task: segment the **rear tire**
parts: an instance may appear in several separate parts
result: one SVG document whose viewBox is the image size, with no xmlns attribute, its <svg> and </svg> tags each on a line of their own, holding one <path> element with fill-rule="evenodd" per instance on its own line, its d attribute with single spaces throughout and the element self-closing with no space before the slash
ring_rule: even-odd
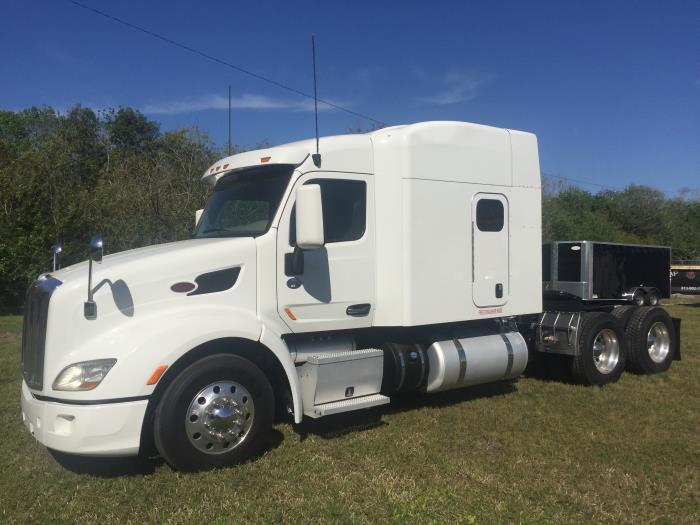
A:
<svg viewBox="0 0 700 525">
<path fill-rule="evenodd" d="M 628 367 L 635 372 L 648 374 L 666 371 L 670 366 L 675 356 L 676 346 L 676 337 L 674 325 L 671 318 L 667 312 L 659 307 L 648 306 L 640 308 L 632 315 L 626 330 L 626 340 L 628 352 Z"/>
<path fill-rule="evenodd" d="M 627 305 L 623 306 L 619 306 L 612 309 L 611 313 L 614 317 L 618 319 L 623 330 L 625 330 L 627 326 L 629 321 L 636 310 L 638 306 Z"/>
<path fill-rule="evenodd" d="M 236 355 L 218 354 L 200 359 L 181 372 L 166 389 L 155 411 L 154 424 L 154 438 L 157 449 L 170 466 L 180 471 L 196 471 L 229 466 L 251 459 L 262 449 L 270 432 L 274 414 L 274 394 L 269 382 L 260 369 L 248 360 Z"/>
<path fill-rule="evenodd" d="M 600 386 L 617 381 L 624 370 L 625 366 L 624 332 L 618 319 L 609 313 L 601 312 L 584 312 L 582 316 L 578 337 L 578 355 L 574 356 L 572 363 L 572 375 L 576 381 L 583 384 Z"/>
</svg>

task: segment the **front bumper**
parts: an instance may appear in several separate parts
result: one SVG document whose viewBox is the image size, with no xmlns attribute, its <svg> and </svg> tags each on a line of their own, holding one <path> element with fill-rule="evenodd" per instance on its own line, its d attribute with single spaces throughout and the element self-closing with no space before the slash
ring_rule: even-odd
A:
<svg viewBox="0 0 700 525">
<path fill-rule="evenodd" d="M 33 436 L 46 447 L 68 453 L 93 456 L 132 456 L 138 454 L 142 427 L 148 401 L 144 400 L 94 405 L 80 405 L 38 400 L 34 398 L 25 381 L 22 381 L 22 394 L 21 405 L 23 422 Z"/>
</svg>

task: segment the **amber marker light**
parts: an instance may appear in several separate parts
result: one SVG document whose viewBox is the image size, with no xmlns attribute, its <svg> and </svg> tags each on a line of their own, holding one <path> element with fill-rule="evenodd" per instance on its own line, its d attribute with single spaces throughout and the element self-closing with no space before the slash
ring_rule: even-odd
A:
<svg viewBox="0 0 700 525">
<path fill-rule="evenodd" d="M 285 308 L 284 310 L 287 316 L 292 320 L 297 320 L 296 316 L 295 316 L 289 308 Z"/>
<path fill-rule="evenodd" d="M 150 377 L 147 382 L 147 385 L 153 385 L 157 383 L 167 369 L 169 365 L 159 365 L 161 366 L 157 367 Z"/>
<path fill-rule="evenodd" d="M 269 156 L 265 157 L 261 157 L 260 160 L 261 163 L 266 163 L 270 161 L 271 157 Z"/>
</svg>

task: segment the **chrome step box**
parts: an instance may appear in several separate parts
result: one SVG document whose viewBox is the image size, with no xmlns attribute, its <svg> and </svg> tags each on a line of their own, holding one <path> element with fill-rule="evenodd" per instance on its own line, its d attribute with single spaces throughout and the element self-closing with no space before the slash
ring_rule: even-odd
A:
<svg viewBox="0 0 700 525">
<path fill-rule="evenodd" d="M 342 352 L 322 353 L 308 357 L 307 362 L 297 369 L 301 385 L 304 414 L 310 417 L 316 418 L 335 413 L 367 408 L 388 402 L 389 398 L 379 395 L 383 371 L 383 351 L 377 348 Z"/>
</svg>

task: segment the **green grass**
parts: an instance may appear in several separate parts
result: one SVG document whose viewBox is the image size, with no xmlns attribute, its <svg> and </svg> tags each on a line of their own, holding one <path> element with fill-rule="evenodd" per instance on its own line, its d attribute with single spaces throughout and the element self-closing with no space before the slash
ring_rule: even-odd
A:
<svg viewBox="0 0 700 525">
<path fill-rule="evenodd" d="M 146 522 L 437 523 L 570 522 L 700 523 L 700 305 L 669 306 L 672 315 L 683 317 L 683 361 L 675 362 L 669 372 L 655 376 L 624 375 L 617 384 L 601 389 L 524 377 L 516 383 L 475 388 L 432 396 L 414 395 L 371 414 L 354 414 L 296 426 L 277 425 L 269 451 L 255 461 L 235 468 L 192 475 L 178 474 L 162 463 L 119 460 L 58 461 L 32 438 L 21 424 L 19 367 L 20 317 L 0 317 L 0 422 L 4 431 L 0 440 L 0 522 L 22 523 L 52 520 L 63 522 Z"/>
</svg>

